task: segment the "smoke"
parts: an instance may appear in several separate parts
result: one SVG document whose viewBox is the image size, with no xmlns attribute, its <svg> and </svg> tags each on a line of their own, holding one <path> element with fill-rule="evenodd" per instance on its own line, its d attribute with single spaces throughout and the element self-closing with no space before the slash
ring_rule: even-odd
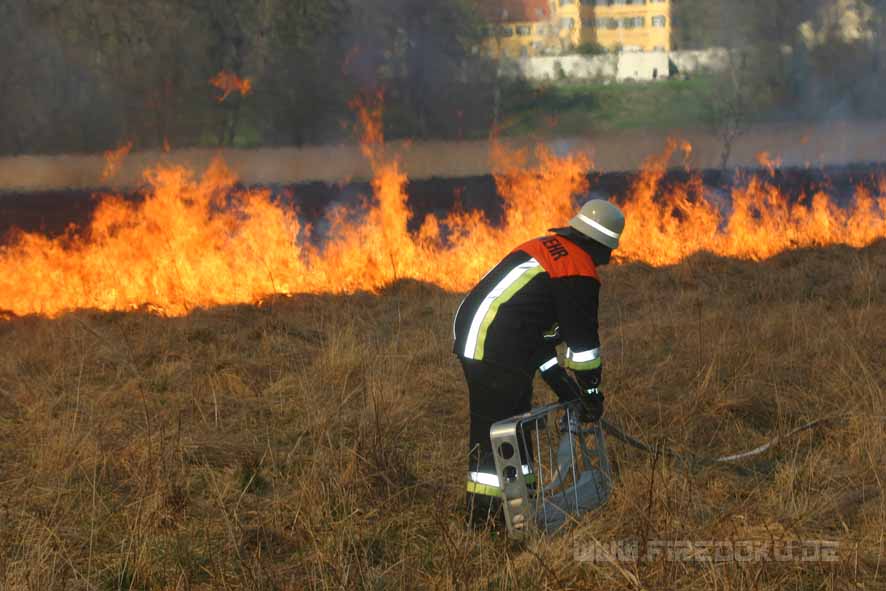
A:
<svg viewBox="0 0 886 591">
<path fill-rule="evenodd" d="M 5 0 L 0 0 L 0 53 L 3 57 L 3 65 L 0 69 L 0 139 L 0 154 L 32 152 L 53 153 L 80 151 L 91 146 L 110 147 L 119 141 L 121 130 L 116 117 L 115 97 L 102 89 L 102 82 L 85 62 L 83 52 L 62 40 L 59 31 L 51 29 L 40 16 L 35 4 Z"/>
</svg>

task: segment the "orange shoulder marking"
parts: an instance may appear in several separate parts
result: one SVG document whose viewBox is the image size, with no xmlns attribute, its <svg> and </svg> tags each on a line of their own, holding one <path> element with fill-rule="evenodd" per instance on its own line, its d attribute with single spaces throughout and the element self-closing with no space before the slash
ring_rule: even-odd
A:
<svg viewBox="0 0 886 591">
<path fill-rule="evenodd" d="M 527 253 L 538 261 L 551 278 L 574 277 L 578 276 L 591 277 L 599 281 L 596 267 L 590 255 L 573 242 L 560 235 L 551 235 L 534 239 L 523 244 L 516 249 Z"/>
</svg>

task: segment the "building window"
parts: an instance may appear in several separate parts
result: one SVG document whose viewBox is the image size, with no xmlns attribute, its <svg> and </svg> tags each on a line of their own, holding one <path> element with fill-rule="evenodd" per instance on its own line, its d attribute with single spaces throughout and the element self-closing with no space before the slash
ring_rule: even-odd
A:
<svg viewBox="0 0 886 591">
<path fill-rule="evenodd" d="M 652 27 L 662 28 L 666 26 L 667 20 L 665 16 L 653 16 L 651 20 Z"/>
<path fill-rule="evenodd" d="M 511 37 L 515 34 L 514 33 L 513 29 L 510 27 L 504 27 L 504 26 L 499 28 L 499 35 L 502 37 Z"/>
<path fill-rule="evenodd" d="M 626 29 L 643 28 L 645 25 L 645 17 L 628 17 L 623 19 L 622 18 L 621 26 Z"/>
<path fill-rule="evenodd" d="M 614 18 L 610 18 L 606 19 L 600 19 L 605 21 L 605 28 L 609 30 L 615 30 L 619 28 L 619 20 Z M 601 25 L 602 27 L 602 22 Z"/>
<path fill-rule="evenodd" d="M 516 32 L 518 36 L 528 36 L 532 33 L 530 25 L 517 25 L 516 28 Z"/>
<path fill-rule="evenodd" d="M 588 28 L 596 28 L 597 24 L 594 18 L 584 18 L 583 21 L 583 26 L 587 27 Z"/>
<path fill-rule="evenodd" d="M 535 30 L 535 34 L 539 36 L 544 36 L 548 33 L 547 28 L 545 25 L 537 25 Z"/>
<path fill-rule="evenodd" d="M 575 2 L 575 0 L 559 0 L 559 4 L 560 6 L 573 5 Z"/>
</svg>

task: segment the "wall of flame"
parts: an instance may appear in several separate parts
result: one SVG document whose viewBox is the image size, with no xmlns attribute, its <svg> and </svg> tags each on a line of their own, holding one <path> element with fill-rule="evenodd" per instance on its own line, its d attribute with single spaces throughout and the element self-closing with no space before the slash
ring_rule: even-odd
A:
<svg viewBox="0 0 886 591">
<path fill-rule="evenodd" d="M 396 154 L 389 154 L 380 131 L 380 107 L 356 105 L 364 129 L 362 149 L 372 169 L 372 192 L 358 209 L 335 208 L 329 215 L 330 231 L 320 247 L 310 241 L 312 228 L 302 223 L 296 212 L 273 203 L 266 189 L 235 190 L 236 178 L 219 157 L 200 175 L 182 166 L 160 165 L 143 173 L 151 191 L 143 202 L 135 204 L 113 195 L 104 196 L 87 230 L 53 239 L 39 234 L 21 234 L 0 250 L 0 312 L 56 316 L 75 309 L 123 310 L 148 309 L 164 315 L 184 315 L 194 308 L 255 302 L 274 294 L 375 291 L 401 278 L 428 281 L 449 290 L 465 291 L 516 244 L 565 223 L 574 213 L 577 201 L 588 189 L 589 158 L 579 153 L 560 157 L 539 147 L 530 166 L 527 151 L 507 152 L 493 144 L 496 186 L 505 206 L 502 223 L 492 226 L 480 212 L 454 211 L 442 220 L 429 215 L 416 233 L 406 230 L 413 214 L 407 206 L 406 177 Z M 886 236 L 886 180 L 874 192 L 859 186 L 850 205 L 841 209 L 825 192 L 791 200 L 763 177 L 754 177 L 733 192 L 728 214 L 705 199 L 700 178 L 664 190 L 660 184 L 676 144 L 665 153 L 649 159 L 622 203 L 628 222 L 618 254 L 619 261 L 640 261 L 653 265 L 672 265 L 701 250 L 724 256 L 760 260 L 792 248 L 836 244 L 862 247 Z"/>
</svg>

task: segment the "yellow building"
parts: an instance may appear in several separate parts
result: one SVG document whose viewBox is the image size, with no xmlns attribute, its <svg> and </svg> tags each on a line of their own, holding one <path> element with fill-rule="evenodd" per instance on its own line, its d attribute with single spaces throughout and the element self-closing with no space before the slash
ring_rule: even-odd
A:
<svg viewBox="0 0 886 591">
<path fill-rule="evenodd" d="M 561 27 L 556 17 L 558 0 L 478 0 L 478 6 L 489 24 L 486 33 L 486 51 L 494 57 L 509 57 L 514 58 L 561 53 L 563 46 L 568 40 L 571 44 L 574 31 L 578 29 L 579 16 L 576 10 L 571 31 L 568 27 Z"/>
<path fill-rule="evenodd" d="M 669 0 L 581 0 L 580 11 L 582 21 L 581 36 L 581 43 L 591 42 L 597 43 L 609 50 L 620 48 L 625 51 L 670 51 L 671 39 L 671 5 Z M 570 4 L 579 0 L 557 0 L 558 2 Z"/>
<path fill-rule="evenodd" d="M 514 58 L 567 53 L 586 43 L 595 43 L 608 50 L 639 51 L 669 51 L 671 34 L 670 0 L 478 0 L 489 25 L 486 37 L 486 51 L 494 56 Z"/>
</svg>

